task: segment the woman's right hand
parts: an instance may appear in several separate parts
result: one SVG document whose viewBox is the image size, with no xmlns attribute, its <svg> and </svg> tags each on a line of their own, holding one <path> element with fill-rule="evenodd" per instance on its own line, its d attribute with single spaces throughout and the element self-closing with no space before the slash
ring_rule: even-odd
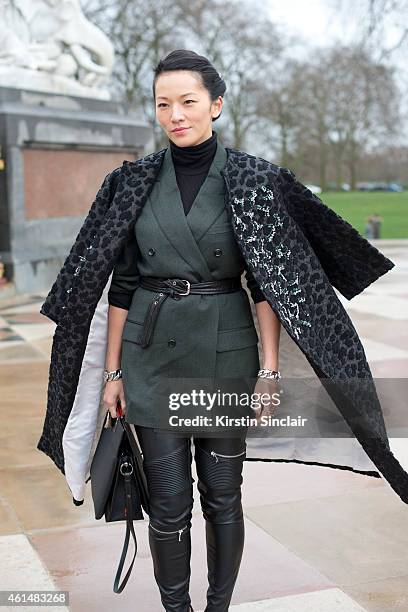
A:
<svg viewBox="0 0 408 612">
<path fill-rule="evenodd" d="M 120 379 L 116 381 L 106 381 L 105 388 L 103 398 L 104 408 L 110 412 L 112 418 L 116 418 L 119 416 L 117 412 L 117 405 L 119 400 L 122 410 L 124 416 L 126 407 L 124 394 L 123 383 L 122 379 Z"/>
</svg>

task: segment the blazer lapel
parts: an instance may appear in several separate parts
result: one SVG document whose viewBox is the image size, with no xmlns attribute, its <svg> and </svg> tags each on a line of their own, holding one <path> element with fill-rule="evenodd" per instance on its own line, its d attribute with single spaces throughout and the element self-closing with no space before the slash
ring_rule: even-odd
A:
<svg viewBox="0 0 408 612">
<path fill-rule="evenodd" d="M 227 161 L 227 154 L 225 149 L 218 140 L 217 147 L 215 155 L 206 178 L 200 189 L 190 210 L 185 218 L 196 241 L 199 241 L 216 220 L 222 213 L 225 207 L 226 190 L 221 173 Z M 182 204 L 180 196 L 179 198 L 181 204 Z"/>
<path fill-rule="evenodd" d="M 178 186 L 170 148 L 165 151 L 162 167 L 156 181 L 156 187 L 154 195 L 150 201 L 153 213 L 162 231 L 180 255 L 197 273 L 203 280 L 211 280 L 212 276 L 205 259 L 199 248 L 198 241 L 223 211 L 225 204 L 224 196 L 220 198 L 220 191 L 224 194 L 224 184 L 220 177 L 220 173 L 227 159 L 227 154 L 223 146 L 217 143 L 217 150 L 204 183 L 203 183 L 187 216 L 185 214 Z"/>
</svg>

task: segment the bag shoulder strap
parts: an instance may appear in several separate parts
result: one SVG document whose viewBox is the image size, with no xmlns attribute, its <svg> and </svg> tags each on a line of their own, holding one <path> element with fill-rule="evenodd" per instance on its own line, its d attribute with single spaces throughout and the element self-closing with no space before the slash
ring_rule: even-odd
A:
<svg viewBox="0 0 408 612">
<path fill-rule="evenodd" d="M 116 593 L 121 593 L 126 585 L 132 571 L 137 553 L 137 540 L 133 524 L 133 512 L 131 488 L 131 481 L 133 471 L 123 473 L 125 486 L 125 503 L 126 525 L 126 531 L 124 543 L 117 571 L 114 582 L 113 591 Z M 132 535 L 135 547 L 133 558 L 126 574 L 121 584 L 119 584 L 121 575 L 129 546 L 130 534 Z"/>
</svg>

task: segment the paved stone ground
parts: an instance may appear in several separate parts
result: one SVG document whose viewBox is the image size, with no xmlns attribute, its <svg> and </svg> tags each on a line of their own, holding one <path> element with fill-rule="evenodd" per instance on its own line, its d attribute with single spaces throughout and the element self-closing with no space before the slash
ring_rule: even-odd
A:
<svg viewBox="0 0 408 612">
<path fill-rule="evenodd" d="M 303 612 L 408 611 L 408 509 L 384 481 L 341 470 L 289 463 L 244 463 L 243 501 L 246 519 L 246 545 L 231 608 L 235 612 Z M 39 314 L 43 294 L 11 298 L 0 304 L 1 415 L 0 444 L 0 589 L 61 589 L 70 591 L 70 611 L 75 612 L 157 612 L 162 609 L 154 579 L 147 537 L 147 521 L 135 523 L 139 546 L 137 561 L 130 582 L 121 596 L 113 594 L 112 585 L 124 535 L 124 524 L 107 524 L 95 521 L 89 488 L 84 506 L 74 507 L 64 479 L 46 456 L 36 450 L 45 411 L 49 357 L 54 324 Z M 362 340 L 374 377 L 408 377 L 408 245 L 389 242 L 380 247 L 398 266 L 351 301 L 341 298 Z M 196 488 L 192 532 L 193 544 L 191 594 L 195 610 L 204 609 L 206 583 L 204 524 Z M 283 332 L 281 348 L 281 370 L 294 359 L 293 344 Z M 408 470 L 408 445 L 404 439 L 391 439 L 392 449 Z"/>
</svg>

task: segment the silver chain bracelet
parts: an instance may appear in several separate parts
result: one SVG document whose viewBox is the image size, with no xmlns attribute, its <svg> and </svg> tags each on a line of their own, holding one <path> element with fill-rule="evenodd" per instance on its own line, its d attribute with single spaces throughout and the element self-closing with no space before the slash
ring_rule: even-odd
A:
<svg viewBox="0 0 408 612">
<path fill-rule="evenodd" d="M 118 380 L 122 378 L 122 369 L 120 368 L 118 369 L 110 372 L 105 369 L 104 372 L 104 380 L 105 382 Z"/>
<path fill-rule="evenodd" d="M 263 368 L 259 370 L 257 376 L 261 378 L 265 378 L 278 380 L 281 379 L 281 375 L 279 371 L 276 371 Z"/>
</svg>

